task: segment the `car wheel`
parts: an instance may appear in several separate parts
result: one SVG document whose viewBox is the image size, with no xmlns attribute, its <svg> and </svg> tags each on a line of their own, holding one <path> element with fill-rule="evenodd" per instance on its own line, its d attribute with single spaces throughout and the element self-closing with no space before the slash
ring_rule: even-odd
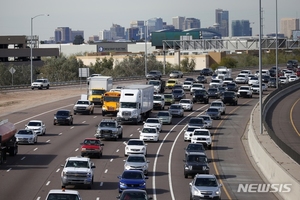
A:
<svg viewBox="0 0 300 200">
<path fill-rule="evenodd" d="M 211 150 L 211 145 L 210 146 L 209 144 L 208 149 Z"/>
<path fill-rule="evenodd" d="M 184 177 L 187 178 L 188 178 L 188 174 L 184 174 Z"/>
<path fill-rule="evenodd" d="M 91 112 L 91 114 L 94 114 L 94 108 Z"/>
<path fill-rule="evenodd" d="M 75 115 L 78 113 L 74 112 L 74 116 Z"/>
<path fill-rule="evenodd" d="M 46 89 L 49 89 L 49 85 L 47 85 Z"/>
</svg>

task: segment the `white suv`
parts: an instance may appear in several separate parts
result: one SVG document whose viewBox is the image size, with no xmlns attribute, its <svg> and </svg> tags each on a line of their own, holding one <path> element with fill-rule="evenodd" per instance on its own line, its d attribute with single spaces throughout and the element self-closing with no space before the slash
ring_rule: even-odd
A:
<svg viewBox="0 0 300 200">
<path fill-rule="evenodd" d="M 192 134 L 191 139 L 191 143 L 202 143 L 207 149 L 211 149 L 212 141 L 210 131 L 207 129 L 195 129 L 193 133 Z"/>
<path fill-rule="evenodd" d="M 42 89 L 44 88 L 49 89 L 50 85 L 50 81 L 49 83 L 48 79 L 38 79 L 34 81 L 31 85 L 31 89 L 34 90 L 35 88 Z"/>
<path fill-rule="evenodd" d="M 226 111 L 226 105 L 221 101 L 217 100 L 212 102 L 211 101 L 210 108 L 218 108 L 221 114 L 224 115 Z"/>
</svg>

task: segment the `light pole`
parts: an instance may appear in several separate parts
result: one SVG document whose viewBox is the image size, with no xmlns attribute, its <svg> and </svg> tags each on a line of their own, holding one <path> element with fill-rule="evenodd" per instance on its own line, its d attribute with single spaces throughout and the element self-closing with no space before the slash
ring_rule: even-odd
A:
<svg viewBox="0 0 300 200">
<path fill-rule="evenodd" d="M 147 26 L 148 24 L 146 20 L 145 22 L 145 35 L 144 33 L 145 37 L 145 76 L 147 76 L 147 38 L 148 32 L 147 34 L 148 31 L 148 27 Z"/>
<path fill-rule="evenodd" d="M 275 74 L 276 78 L 276 88 L 278 88 L 278 7 L 277 0 L 276 1 L 276 27 L 275 25 L 276 29 L 276 76 Z"/>
<path fill-rule="evenodd" d="M 30 59 L 31 65 L 30 63 L 31 69 L 31 85 L 33 81 L 33 64 L 32 60 L 33 54 L 32 49 L 33 51 L 33 45 L 32 47 L 33 43 L 33 19 L 34 19 L 40 16 L 49 16 L 49 14 L 41 14 L 37 15 L 33 17 L 31 17 L 31 31 L 30 46 Z"/>
</svg>

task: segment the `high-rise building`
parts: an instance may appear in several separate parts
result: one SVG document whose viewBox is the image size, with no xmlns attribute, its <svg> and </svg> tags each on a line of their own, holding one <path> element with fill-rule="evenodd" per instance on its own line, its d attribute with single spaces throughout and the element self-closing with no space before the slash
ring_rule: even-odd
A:
<svg viewBox="0 0 300 200">
<path fill-rule="evenodd" d="M 90 41 L 94 42 L 99 41 L 99 36 L 98 35 L 94 35 L 89 37 L 89 41 Z"/>
<path fill-rule="evenodd" d="M 58 43 L 70 43 L 71 41 L 71 32 L 72 30 L 68 27 L 57 27 L 59 28 L 55 29 L 55 42 Z"/>
<path fill-rule="evenodd" d="M 71 34 L 71 41 L 69 42 L 73 42 L 74 41 L 76 36 L 82 36 L 83 39 L 84 37 L 84 31 L 80 30 L 73 31 L 72 29 Z"/>
<path fill-rule="evenodd" d="M 127 38 L 125 39 L 132 41 L 137 41 L 141 39 L 140 32 L 140 28 L 138 27 L 130 27 L 132 28 L 127 28 L 126 33 Z"/>
<path fill-rule="evenodd" d="M 232 26 L 231 24 L 232 30 L 231 34 L 234 38 L 236 36 L 251 36 L 250 25 L 250 24 L 249 20 L 232 20 Z"/>
<path fill-rule="evenodd" d="M 294 29 L 295 30 L 299 30 L 299 19 L 295 18 L 283 18 L 282 20 L 281 18 L 280 27 L 280 32 L 284 34 L 286 36 L 284 37 L 290 38 L 292 37 Z"/>
<path fill-rule="evenodd" d="M 112 37 L 111 35 L 111 31 L 107 30 L 102 30 L 104 31 L 100 31 L 99 34 L 99 40 L 106 40 L 110 41 Z"/>
<path fill-rule="evenodd" d="M 149 36 L 151 33 L 152 32 L 159 31 L 157 30 L 162 30 L 163 28 L 163 22 L 162 18 L 152 18 L 148 20 L 147 20 L 145 25 L 147 26 L 147 38 L 149 38 Z"/>
<path fill-rule="evenodd" d="M 110 28 L 111 34 L 111 39 L 113 40 L 117 40 L 124 39 L 125 37 L 125 28 L 120 26 L 121 25 L 116 24 L 112 24 L 112 27 Z"/>
<path fill-rule="evenodd" d="M 141 20 L 136 20 L 138 21 L 132 21 L 130 24 L 131 29 L 133 27 L 143 27 L 145 24 L 145 22 Z"/>
<path fill-rule="evenodd" d="M 215 23 L 219 24 L 219 32 L 221 33 L 222 37 L 228 37 L 229 35 L 229 12 L 221 9 L 216 9 L 215 12 Z"/>
<path fill-rule="evenodd" d="M 185 18 L 184 23 L 183 21 L 183 26 L 184 30 L 188 29 L 197 28 L 201 28 L 201 24 L 199 19 L 193 18 Z"/>
<path fill-rule="evenodd" d="M 183 23 L 185 19 L 185 17 L 176 16 L 178 17 L 173 17 L 172 19 L 172 23 L 175 28 L 175 29 L 184 30 Z"/>
</svg>

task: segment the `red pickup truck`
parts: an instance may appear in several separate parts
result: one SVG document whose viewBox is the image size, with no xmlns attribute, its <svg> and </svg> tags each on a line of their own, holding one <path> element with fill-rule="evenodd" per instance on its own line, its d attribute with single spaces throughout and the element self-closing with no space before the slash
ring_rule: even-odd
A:
<svg viewBox="0 0 300 200">
<path fill-rule="evenodd" d="M 102 157 L 103 152 L 103 148 L 104 144 L 102 143 L 100 139 L 94 138 L 86 138 L 83 143 L 80 143 L 81 147 L 81 155 L 82 157 L 86 156 L 90 157 L 91 156 L 95 156 L 99 158 Z"/>
</svg>

